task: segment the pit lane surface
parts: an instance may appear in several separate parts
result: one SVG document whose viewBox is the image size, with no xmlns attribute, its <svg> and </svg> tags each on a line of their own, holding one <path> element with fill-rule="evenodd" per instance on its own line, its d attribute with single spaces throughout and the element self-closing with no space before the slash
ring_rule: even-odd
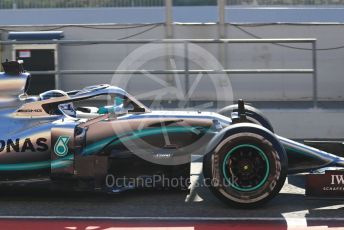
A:
<svg viewBox="0 0 344 230">
<path fill-rule="evenodd" d="M 259 226 L 264 226 L 260 229 L 303 229 L 307 226 L 313 226 L 306 229 L 344 229 L 344 206 L 344 201 L 334 200 L 310 200 L 305 198 L 303 186 L 304 176 L 289 177 L 279 196 L 263 207 L 250 210 L 242 210 L 229 207 L 217 200 L 206 188 L 201 186 L 192 188 L 190 194 L 186 191 L 159 191 L 153 190 L 141 191 L 131 191 L 115 195 L 52 192 L 46 191 L 28 191 L 19 188 L 12 192 L 2 192 L 0 199 L 0 229 L 21 229 L 15 227 L 25 225 L 27 229 L 50 229 L 123 229 L 136 229 L 140 227 L 159 229 L 170 229 L 192 227 L 192 229 L 225 229 L 229 226 L 235 227 L 242 226 L 235 229 L 255 229 Z M 201 165 L 193 164 L 193 172 L 192 177 L 193 181 L 198 180 Z M 97 226 L 100 228 L 87 228 L 90 226 Z"/>
</svg>

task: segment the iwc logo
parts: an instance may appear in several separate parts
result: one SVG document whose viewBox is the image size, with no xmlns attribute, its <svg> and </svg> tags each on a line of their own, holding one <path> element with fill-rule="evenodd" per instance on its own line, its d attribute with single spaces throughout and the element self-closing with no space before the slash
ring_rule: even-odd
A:
<svg viewBox="0 0 344 230">
<path fill-rule="evenodd" d="M 68 144 L 70 137 L 66 136 L 60 136 L 55 144 L 54 149 L 55 154 L 60 157 L 66 156 L 68 153 Z"/>
<path fill-rule="evenodd" d="M 339 175 L 334 174 L 332 175 L 331 176 L 331 185 L 329 186 L 325 186 L 324 185 L 323 190 L 327 191 L 325 190 L 338 191 L 344 191 L 344 176 L 343 174 L 339 174 Z"/>
<path fill-rule="evenodd" d="M 306 184 L 306 195 L 310 196 L 319 197 L 325 197 L 338 198 L 342 199 L 344 196 L 344 172 L 340 170 L 328 170 L 323 174 L 311 174 L 307 175 Z"/>
<path fill-rule="evenodd" d="M 331 185 L 336 185 L 334 184 L 340 185 L 344 185 L 344 175 L 331 175 Z"/>
</svg>

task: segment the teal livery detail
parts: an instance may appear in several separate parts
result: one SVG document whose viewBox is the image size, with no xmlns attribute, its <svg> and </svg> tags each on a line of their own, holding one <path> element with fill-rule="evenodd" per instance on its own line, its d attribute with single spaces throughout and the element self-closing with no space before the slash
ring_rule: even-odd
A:
<svg viewBox="0 0 344 230">
<path fill-rule="evenodd" d="M 67 167 L 73 164 L 74 156 L 70 154 L 62 158 L 57 159 L 52 161 L 47 160 L 49 161 L 34 162 L 26 163 L 6 164 L 0 164 L 0 171 L 17 171 L 36 170 L 52 168 L 53 169 Z"/>
<path fill-rule="evenodd" d="M 70 137 L 66 136 L 60 136 L 55 144 L 54 149 L 54 151 L 57 156 L 62 157 L 66 156 L 68 153 L 68 144 Z"/>
</svg>

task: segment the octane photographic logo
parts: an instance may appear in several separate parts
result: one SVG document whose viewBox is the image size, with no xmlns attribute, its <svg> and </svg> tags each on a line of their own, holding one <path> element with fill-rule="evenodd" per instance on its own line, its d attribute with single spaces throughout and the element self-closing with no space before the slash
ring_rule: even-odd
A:
<svg viewBox="0 0 344 230">
<path fill-rule="evenodd" d="M 132 119 L 121 122 L 121 126 L 128 126 L 126 130 L 130 130 L 131 134 L 125 135 L 120 141 L 132 152 L 144 159 L 158 164 L 171 165 L 178 165 L 190 162 L 192 155 L 201 155 L 205 153 L 204 149 L 209 141 L 209 135 L 205 135 L 206 132 L 211 132 L 214 127 L 207 129 L 200 127 L 206 119 L 210 119 L 217 130 L 222 125 L 212 119 L 213 114 L 207 113 L 207 111 L 215 112 L 223 107 L 233 103 L 233 94 L 230 80 L 228 75 L 219 71 L 225 69 L 211 53 L 199 45 L 192 43 L 149 43 L 134 49 L 119 65 L 116 73 L 112 76 L 111 84 L 123 88 L 155 112 L 142 115 L 128 115 L 137 117 L 138 125 L 133 126 Z M 122 136 L 113 122 L 116 135 Z M 223 48 L 215 45 L 210 48 L 217 49 Z M 114 104 L 113 100 L 107 103 Z M 151 123 L 154 118 L 156 123 Z"/>
</svg>

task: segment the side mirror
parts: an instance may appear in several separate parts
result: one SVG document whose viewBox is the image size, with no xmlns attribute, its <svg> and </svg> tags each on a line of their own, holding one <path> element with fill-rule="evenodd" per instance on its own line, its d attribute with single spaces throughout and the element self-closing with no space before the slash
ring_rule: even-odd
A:
<svg viewBox="0 0 344 230">
<path fill-rule="evenodd" d="M 59 110 L 65 117 L 72 118 L 72 119 L 76 117 L 76 113 L 74 109 L 73 109 L 71 104 L 59 104 L 58 107 Z M 71 108 L 66 108 L 66 106 L 68 106 Z"/>
</svg>

